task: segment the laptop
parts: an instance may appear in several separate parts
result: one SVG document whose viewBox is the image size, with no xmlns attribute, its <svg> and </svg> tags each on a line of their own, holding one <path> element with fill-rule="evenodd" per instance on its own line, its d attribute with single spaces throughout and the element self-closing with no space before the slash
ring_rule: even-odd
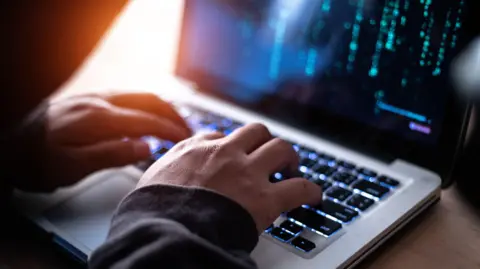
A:
<svg viewBox="0 0 480 269">
<path fill-rule="evenodd" d="M 228 134 L 243 125 L 254 122 L 264 123 L 274 135 L 289 141 L 300 157 L 299 173 L 324 188 L 324 202 L 317 206 L 303 206 L 283 214 L 262 234 L 252 256 L 260 268 L 352 268 L 410 221 L 440 199 L 441 191 L 452 183 L 451 172 L 465 135 L 470 108 L 455 93 L 449 79 L 449 64 L 464 45 L 462 30 L 466 1 L 434 2 L 427 0 L 418 1 L 318 0 L 267 0 L 261 1 L 229 0 L 186 0 L 176 70 L 177 87 L 170 90 L 187 92 L 171 102 L 197 132 L 216 130 Z M 119 201 L 134 188 L 142 173 L 151 162 L 163 156 L 174 144 L 147 136 L 154 159 L 141 164 L 98 172 L 74 186 L 50 194 L 38 195 L 15 192 L 14 203 L 18 210 L 52 236 L 52 240 L 80 261 L 86 262 L 90 254 L 105 240 L 112 215 Z M 286 179 L 280 170 L 269 178 L 273 183 Z"/>
</svg>

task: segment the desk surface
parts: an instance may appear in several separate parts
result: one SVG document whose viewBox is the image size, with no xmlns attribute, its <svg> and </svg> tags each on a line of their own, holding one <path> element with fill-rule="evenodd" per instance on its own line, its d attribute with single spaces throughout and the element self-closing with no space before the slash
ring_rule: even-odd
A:
<svg viewBox="0 0 480 269">
<path fill-rule="evenodd" d="M 178 26 L 181 9 L 181 1 L 142 0 L 132 2 L 121 16 L 112 29 L 93 54 L 64 87 L 61 92 L 67 94 L 100 89 L 158 90 L 159 89 L 169 91 L 161 75 L 172 70 Z M 407 226 L 406 230 L 397 235 L 365 262 L 360 267 L 369 268 L 480 268 L 480 217 L 462 199 L 455 188 L 443 192 L 442 200 L 424 215 Z M 23 268 L 39 269 L 44 268 L 72 268 L 68 261 L 60 258 L 54 250 L 25 235 L 20 239 L 9 240 L 0 243 L 0 269 L 4 263 L 10 269 Z"/>
</svg>

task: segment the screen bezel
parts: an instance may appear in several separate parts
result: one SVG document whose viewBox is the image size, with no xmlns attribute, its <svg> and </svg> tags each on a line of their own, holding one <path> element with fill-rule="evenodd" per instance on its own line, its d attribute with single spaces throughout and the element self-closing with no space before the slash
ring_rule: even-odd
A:
<svg viewBox="0 0 480 269">
<path fill-rule="evenodd" d="M 453 180 L 450 176 L 459 151 L 463 144 L 470 112 L 470 105 L 455 92 L 452 85 L 446 85 L 448 93 L 444 119 L 437 142 L 433 145 L 408 140 L 390 131 L 381 130 L 356 121 L 332 115 L 324 115 L 325 119 L 319 126 L 315 126 L 317 136 L 331 140 L 386 162 L 391 162 L 397 159 L 402 159 L 430 170 L 441 176 L 443 188 L 449 186 Z M 187 15 L 190 7 L 190 0 L 185 0 L 182 22 L 175 69 L 175 75 L 193 84 L 198 91 L 209 94 L 212 87 L 211 81 L 217 81 L 220 79 L 193 70 L 189 70 L 184 66 L 185 60 L 183 56 L 189 42 L 187 31 L 188 19 Z M 464 30 L 459 36 L 459 47 L 463 49 L 473 38 L 472 34 Z M 210 89 L 206 91 L 201 89 Z"/>
</svg>

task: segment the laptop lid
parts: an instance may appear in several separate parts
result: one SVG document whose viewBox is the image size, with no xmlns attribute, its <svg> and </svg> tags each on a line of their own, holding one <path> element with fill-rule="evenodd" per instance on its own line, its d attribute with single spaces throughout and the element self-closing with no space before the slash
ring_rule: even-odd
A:
<svg viewBox="0 0 480 269">
<path fill-rule="evenodd" d="M 403 159 L 436 172 L 443 178 L 445 187 L 451 183 L 449 177 L 459 146 L 463 141 L 469 106 L 459 98 L 450 83 L 449 74 L 450 64 L 469 39 L 464 30 L 467 1 L 397 0 L 376 1 L 367 0 L 186 0 L 176 71 L 177 75 L 195 84 L 199 91 L 249 109 L 308 132 L 337 142 L 388 162 L 398 159 Z"/>
</svg>

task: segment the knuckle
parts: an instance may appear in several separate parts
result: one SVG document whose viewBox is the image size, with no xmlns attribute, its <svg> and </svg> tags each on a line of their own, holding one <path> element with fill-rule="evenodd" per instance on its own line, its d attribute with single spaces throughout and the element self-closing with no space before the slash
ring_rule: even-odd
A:
<svg viewBox="0 0 480 269">
<path fill-rule="evenodd" d="M 100 120 L 105 118 L 108 112 L 108 109 L 104 106 L 97 105 L 95 104 L 90 103 L 88 104 L 80 104 L 76 107 L 73 109 L 76 111 L 82 111 L 87 117 L 95 119 Z"/>
<path fill-rule="evenodd" d="M 289 143 L 284 140 L 280 138 L 274 138 L 272 141 L 272 142 L 274 145 L 274 146 L 279 148 L 283 151 L 287 151 L 294 152 L 293 148 Z"/>
<path fill-rule="evenodd" d="M 265 135 L 270 135 L 270 132 L 268 128 L 264 125 L 260 123 L 253 123 L 249 125 L 252 130 L 254 130 L 259 133 Z"/>
<path fill-rule="evenodd" d="M 213 139 L 225 137 L 225 135 L 223 133 L 216 131 L 215 132 L 207 133 L 199 135 L 199 140 L 211 140 Z"/>
<path fill-rule="evenodd" d="M 105 103 L 100 99 L 99 98 L 89 97 L 82 97 L 72 101 L 70 105 L 70 110 L 75 111 L 102 111 L 106 109 Z"/>
<path fill-rule="evenodd" d="M 295 151 L 290 143 L 282 139 L 278 138 L 274 138 L 272 141 L 274 147 L 280 152 L 284 155 L 290 160 L 294 161 L 298 161 L 299 157 L 297 153 Z"/>
<path fill-rule="evenodd" d="M 206 143 L 205 141 L 202 141 L 191 139 L 185 140 L 179 143 L 174 147 L 175 151 L 181 151 L 183 155 L 192 157 L 204 161 L 212 155 L 217 153 L 219 150 L 219 145 Z"/>
<path fill-rule="evenodd" d="M 201 149 L 197 144 L 193 143 L 185 143 L 187 144 L 179 145 L 181 151 L 181 155 L 187 158 L 191 157 L 194 158 L 198 158 L 198 157 L 203 155 L 203 151 Z"/>
<path fill-rule="evenodd" d="M 83 101 L 78 101 L 80 102 L 76 102 L 70 106 L 70 110 L 73 111 L 88 111 L 92 109 L 92 105 L 91 102 Z"/>
<path fill-rule="evenodd" d="M 172 149 L 175 150 L 181 150 L 185 149 L 188 145 L 192 143 L 193 138 L 188 138 L 190 139 L 183 140 L 177 143 Z"/>
<path fill-rule="evenodd" d="M 177 150 L 192 150 L 201 146 L 204 145 L 206 140 L 204 138 L 203 140 L 203 135 L 198 134 L 192 137 L 181 141 L 176 144 L 174 148 Z"/>
<path fill-rule="evenodd" d="M 216 150 L 216 154 L 220 155 L 221 156 L 228 156 L 232 155 L 233 157 L 233 154 L 236 150 L 236 145 L 232 143 L 220 143 L 222 144 L 217 144 Z"/>
<path fill-rule="evenodd" d="M 80 97 L 91 98 L 103 99 L 104 97 L 105 96 L 99 93 L 87 93 L 82 95 L 78 96 Z"/>
</svg>

